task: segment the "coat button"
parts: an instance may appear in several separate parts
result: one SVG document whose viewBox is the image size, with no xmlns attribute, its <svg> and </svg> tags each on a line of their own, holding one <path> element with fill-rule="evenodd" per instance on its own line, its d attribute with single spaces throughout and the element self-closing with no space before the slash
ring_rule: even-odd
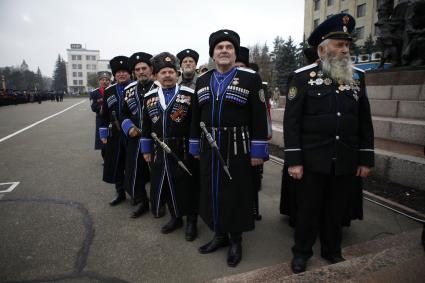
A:
<svg viewBox="0 0 425 283">
<path fill-rule="evenodd" d="M 336 93 L 339 93 L 339 90 L 336 90 Z"/>
<path fill-rule="evenodd" d="M 338 136 L 336 136 L 336 140 L 339 140 L 340 137 Z"/>
<path fill-rule="evenodd" d="M 341 115 L 341 113 L 339 112 L 337 112 L 337 116 L 340 117 Z"/>
<path fill-rule="evenodd" d="M 320 93 L 316 94 L 319 96 L 322 94 Z"/>
</svg>

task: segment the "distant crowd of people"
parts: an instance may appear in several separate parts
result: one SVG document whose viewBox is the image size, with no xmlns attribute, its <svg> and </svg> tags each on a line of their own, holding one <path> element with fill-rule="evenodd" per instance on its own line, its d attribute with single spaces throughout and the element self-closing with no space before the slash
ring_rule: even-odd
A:
<svg viewBox="0 0 425 283">
<path fill-rule="evenodd" d="M 9 89 L 7 89 L 0 92 L 0 106 L 13 105 L 28 103 L 33 103 L 35 102 L 41 104 L 42 102 L 47 100 L 59 102 L 63 101 L 63 98 L 65 93 L 61 91 L 32 91 L 24 90 L 24 91 Z"/>
</svg>

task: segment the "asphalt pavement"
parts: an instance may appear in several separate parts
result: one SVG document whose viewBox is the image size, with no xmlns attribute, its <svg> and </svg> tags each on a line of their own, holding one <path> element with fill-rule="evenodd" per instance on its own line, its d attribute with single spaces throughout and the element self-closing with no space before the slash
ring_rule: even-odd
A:
<svg viewBox="0 0 425 283">
<path fill-rule="evenodd" d="M 263 189 L 260 193 L 260 209 L 263 219 L 256 223 L 255 231 L 243 234 L 243 260 L 235 269 L 226 265 L 226 248 L 209 255 L 199 255 L 197 248 L 211 239 L 212 232 L 199 220 L 199 238 L 192 242 L 184 241 L 184 228 L 164 236 L 158 230 L 169 220 L 169 214 L 158 220 L 147 214 L 138 219 L 131 219 L 130 214 L 135 208 L 128 201 L 116 207 L 110 207 L 108 203 L 114 195 L 114 186 L 102 182 L 102 160 L 99 151 L 94 151 L 94 114 L 90 108 L 88 99 L 66 99 L 60 103 L 47 101 L 42 103 L 0 107 L 0 282 L 199 282 L 290 261 L 293 231 L 289 226 L 286 217 L 279 214 L 281 167 L 272 161 L 266 162 L 263 183 Z M 343 245 L 347 246 L 377 238 L 395 234 L 420 227 L 417 223 L 365 201 L 365 220 L 353 222 L 351 227 L 345 229 Z M 318 243 L 314 249 L 318 255 Z"/>
</svg>

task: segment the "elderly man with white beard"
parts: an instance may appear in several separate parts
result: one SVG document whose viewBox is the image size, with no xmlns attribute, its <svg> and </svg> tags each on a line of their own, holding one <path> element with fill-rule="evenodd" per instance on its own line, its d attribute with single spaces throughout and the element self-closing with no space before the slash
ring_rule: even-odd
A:
<svg viewBox="0 0 425 283">
<path fill-rule="evenodd" d="M 343 218 L 352 200 L 354 190 L 359 189 L 358 178 L 368 176 L 370 169 L 374 164 L 374 137 L 369 102 L 367 97 L 363 71 L 352 66 L 350 59 L 349 46 L 352 39 L 350 35 L 355 26 L 355 19 L 350 14 L 338 14 L 329 18 L 314 30 L 308 40 L 309 44 L 318 49 L 319 61 L 297 70 L 289 86 L 284 117 L 285 162 L 287 163 L 289 176 L 293 178 L 296 195 L 296 204 L 295 243 L 292 249 L 293 255 L 291 266 L 294 273 L 305 272 L 307 261 L 313 254 L 312 249 L 318 233 L 320 235 L 321 255 L 324 259 L 333 264 L 344 260 L 341 253 L 342 229 Z"/>
<path fill-rule="evenodd" d="M 183 50 L 177 54 L 177 58 L 179 59 L 181 67 L 181 71 L 182 73 L 180 79 L 179 77 L 178 85 L 185 86 L 195 90 L 197 77 L 196 68 L 199 57 L 199 54 L 194 50 L 190 49 L 186 49 L 184 50 Z"/>
</svg>

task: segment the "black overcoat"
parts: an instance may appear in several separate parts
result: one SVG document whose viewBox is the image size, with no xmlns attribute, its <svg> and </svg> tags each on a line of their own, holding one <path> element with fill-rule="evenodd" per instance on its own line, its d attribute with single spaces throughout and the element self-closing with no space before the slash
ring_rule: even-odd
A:
<svg viewBox="0 0 425 283">
<path fill-rule="evenodd" d="M 254 230 L 253 199 L 253 180 L 251 164 L 252 157 L 268 160 L 267 141 L 267 111 L 264 93 L 260 76 L 254 71 L 243 68 L 237 68 L 232 80 L 222 95 L 213 94 L 214 69 L 198 77 L 193 105 L 193 114 L 191 130 L 191 154 L 200 154 L 201 189 L 199 214 L 211 230 L 218 232 L 240 232 Z M 208 130 L 214 137 L 217 142 L 220 152 L 229 169 L 232 181 L 225 173 L 217 155 L 208 144 L 204 134 L 201 135 L 200 122 L 204 122 Z"/>
<path fill-rule="evenodd" d="M 162 89 L 158 88 L 151 91 L 146 94 L 144 100 L 143 122 L 142 133 L 142 152 L 148 152 L 152 153 L 152 162 L 150 163 L 151 173 L 151 183 L 153 195 L 151 201 L 154 211 L 157 215 L 161 200 L 164 196 L 163 190 L 164 182 L 168 182 L 170 189 L 173 206 L 175 210 L 174 213 L 177 217 L 184 215 L 192 215 L 197 214 L 198 210 L 199 196 L 199 162 L 190 155 L 188 150 L 189 146 L 190 124 L 192 112 L 192 98 L 194 91 L 187 87 L 181 86 L 176 88 L 176 92 L 166 108 L 163 99 Z M 186 166 L 192 174 L 192 177 L 177 165 L 177 161 L 164 151 L 150 136 L 153 131 L 161 141 L 164 141 Z"/>
</svg>

